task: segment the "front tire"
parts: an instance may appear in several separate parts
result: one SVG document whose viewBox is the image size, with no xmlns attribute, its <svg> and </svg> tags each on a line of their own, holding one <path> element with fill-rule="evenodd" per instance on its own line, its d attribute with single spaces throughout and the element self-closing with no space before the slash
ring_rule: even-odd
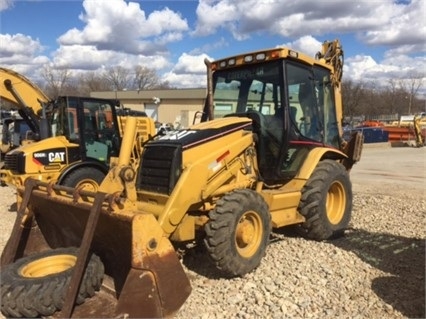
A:
<svg viewBox="0 0 426 319">
<path fill-rule="evenodd" d="M 209 214 L 209 220 L 205 227 L 206 236 L 204 240 L 208 253 L 218 269 L 222 271 L 227 277 L 242 276 L 258 267 L 265 253 L 268 242 L 271 229 L 271 217 L 266 203 L 262 197 L 255 191 L 248 189 L 239 189 L 231 192 L 225 195 L 217 202 L 216 206 Z"/>
<path fill-rule="evenodd" d="M 90 191 L 95 192 L 99 189 L 99 186 L 102 182 L 105 177 L 104 173 L 98 169 L 91 167 L 83 167 L 73 171 L 63 180 L 62 185 L 74 188 L 81 187 L 86 190 Z"/>
<path fill-rule="evenodd" d="M 5 316 L 18 318 L 23 317 L 30 317 L 49 316 L 62 309 L 65 300 L 65 296 L 68 288 L 78 252 L 77 248 L 59 248 L 28 256 L 6 266 L 1 272 L 1 311 Z M 83 303 L 86 298 L 92 297 L 101 286 L 104 273 L 104 266 L 97 255 L 92 254 L 85 271 L 76 300 L 77 305 Z"/>
<path fill-rule="evenodd" d="M 306 221 L 300 225 L 299 229 L 304 236 L 310 239 L 321 241 L 342 235 L 349 223 L 351 218 L 352 204 L 352 188 L 348 173 L 343 165 L 333 160 L 324 160 L 319 163 L 311 176 L 303 188 L 301 200 L 299 206 L 299 213 L 305 217 Z"/>
</svg>

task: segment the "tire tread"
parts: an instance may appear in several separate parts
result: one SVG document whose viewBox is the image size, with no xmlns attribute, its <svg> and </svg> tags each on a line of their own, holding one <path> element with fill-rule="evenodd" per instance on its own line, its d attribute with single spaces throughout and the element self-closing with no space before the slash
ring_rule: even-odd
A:
<svg viewBox="0 0 426 319">
<path fill-rule="evenodd" d="M 22 317 L 28 318 L 30 317 L 49 316 L 62 309 L 67 291 L 71 278 L 72 268 L 57 274 L 39 278 L 27 278 L 19 275 L 19 268 L 28 263 L 47 256 L 51 256 L 57 254 L 70 254 L 77 255 L 78 251 L 76 248 L 61 248 L 35 254 L 18 260 L 14 263 L 7 266 L 1 271 L 1 311 L 5 316 L 17 318 Z M 88 263 L 80 288 L 77 298 L 76 303 L 79 304 L 83 303 L 86 298 L 92 297 L 101 286 L 104 273 L 104 267 L 99 257 L 92 254 Z"/>
</svg>

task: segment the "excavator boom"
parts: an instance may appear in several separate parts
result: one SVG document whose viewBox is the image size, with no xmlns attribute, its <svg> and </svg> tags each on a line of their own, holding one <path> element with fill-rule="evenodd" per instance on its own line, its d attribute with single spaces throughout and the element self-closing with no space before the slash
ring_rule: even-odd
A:
<svg viewBox="0 0 426 319">
<path fill-rule="evenodd" d="M 0 97 L 11 103 L 19 109 L 26 107 L 31 108 L 35 114 L 41 113 L 42 108 L 41 103 L 47 103 L 49 99 L 42 90 L 26 77 L 12 70 L 6 68 L 0 67 Z"/>
<path fill-rule="evenodd" d="M 12 70 L 6 68 L 0 67 L 0 98 L 11 104 L 13 108 L 17 109 L 18 113 L 22 118 L 20 121 L 24 121 L 33 134 L 35 139 L 44 138 L 48 138 L 48 125 L 44 108 L 49 99 L 40 88 L 27 78 L 24 76 Z M 12 146 L 12 142 L 5 139 L 3 139 L 1 148 L 2 152 L 7 152 Z M 19 121 L 18 119 L 13 119 L 13 122 Z"/>
</svg>

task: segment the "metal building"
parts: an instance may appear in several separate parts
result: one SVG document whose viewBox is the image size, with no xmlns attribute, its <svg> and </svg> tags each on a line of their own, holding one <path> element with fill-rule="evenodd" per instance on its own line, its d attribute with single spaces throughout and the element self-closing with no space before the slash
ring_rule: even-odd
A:
<svg viewBox="0 0 426 319">
<path fill-rule="evenodd" d="M 91 92 L 90 96 L 99 98 L 118 99 L 123 107 L 138 111 L 144 111 L 157 122 L 164 123 L 168 123 L 185 127 L 191 125 L 195 116 L 197 111 L 202 111 L 206 95 L 206 88 L 198 89 L 176 89 L 128 91 L 113 91 Z"/>
</svg>

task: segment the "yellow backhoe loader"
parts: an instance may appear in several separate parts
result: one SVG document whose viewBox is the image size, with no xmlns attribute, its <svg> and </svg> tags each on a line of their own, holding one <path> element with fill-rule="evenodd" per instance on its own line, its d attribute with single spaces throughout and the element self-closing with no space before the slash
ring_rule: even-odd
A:
<svg viewBox="0 0 426 319">
<path fill-rule="evenodd" d="M 290 226 L 311 240 L 325 240 L 343 233 L 351 218 L 352 194 L 349 170 L 360 159 L 363 141 L 361 133 L 355 133 L 347 144 L 342 139 L 342 105 L 340 89 L 343 64 L 343 53 L 339 40 L 324 43 L 321 52 L 314 58 L 287 48 L 276 48 L 238 55 L 212 62 L 206 61 L 208 82 L 206 102 L 200 123 L 144 142 L 142 155 L 137 166 L 131 164 L 135 136 L 134 119 L 128 119 L 120 153 L 97 192 L 42 182 L 29 178 L 19 190 L 23 198 L 11 236 L 1 256 L 1 311 L 7 317 L 32 317 L 36 316 L 149 318 L 170 317 L 178 311 L 191 292 L 191 286 L 176 252 L 176 247 L 190 249 L 196 245 L 205 245 L 207 254 L 224 277 L 242 276 L 254 270 L 262 262 L 272 229 Z"/>
<path fill-rule="evenodd" d="M 25 141 L 23 145 L 7 152 L 4 158 L 4 165 L 0 172 L 0 178 L 3 185 L 22 186 L 27 177 L 32 177 L 42 181 L 50 182 L 54 181 L 64 186 L 75 187 L 82 185 L 88 189 L 96 190 L 108 172 L 111 157 L 118 157 L 121 141 L 126 120 L 129 115 L 123 114 L 116 116 L 116 101 L 86 97 L 64 96 L 52 101 L 34 84 L 28 79 L 20 74 L 8 69 L 0 68 L 0 96 L 16 108 L 21 116 L 32 132 L 33 142 Z M 155 126 L 153 120 L 145 116 L 137 116 L 138 139 L 147 140 L 149 136 L 155 134 Z M 2 148 L 9 146 L 4 143 Z"/>
</svg>

